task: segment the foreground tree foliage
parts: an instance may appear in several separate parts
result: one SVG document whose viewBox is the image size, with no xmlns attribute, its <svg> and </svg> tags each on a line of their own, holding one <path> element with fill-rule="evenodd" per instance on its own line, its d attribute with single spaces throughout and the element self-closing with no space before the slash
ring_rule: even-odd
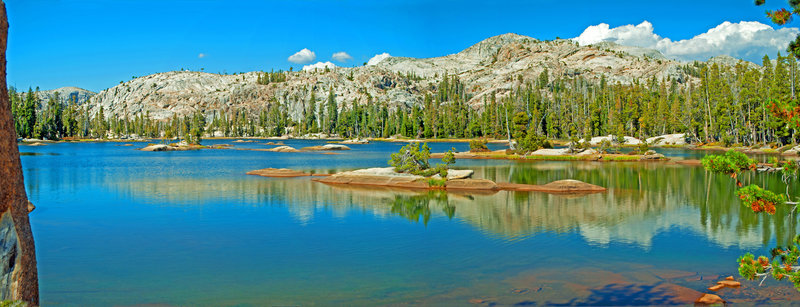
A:
<svg viewBox="0 0 800 307">
<path fill-rule="evenodd" d="M 773 162 L 773 166 L 758 167 L 757 163 L 742 153 L 731 150 L 723 155 L 710 155 L 703 158 L 702 163 L 705 169 L 712 172 L 728 175 L 734 180 L 739 188 L 736 193 L 744 205 L 749 208 L 755 213 L 765 212 L 770 215 L 775 214 L 777 206 L 791 204 L 796 206 L 795 202 L 789 202 L 788 185 L 791 180 L 797 178 L 799 164 L 795 161 Z M 800 292 L 800 267 L 797 262 L 800 254 L 800 235 L 793 240 L 794 245 L 787 248 L 777 247 L 771 251 L 771 257 L 763 256 L 755 257 L 752 253 L 747 253 L 737 259 L 739 266 L 739 272 L 742 277 L 751 280 L 762 277 L 761 284 L 770 274 L 777 280 L 789 279 Z M 781 173 L 783 181 L 787 184 L 787 194 L 783 195 L 764 189 L 757 185 L 751 184 L 743 187 L 740 177 L 741 172 L 751 172 L 758 170 Z"/>
<path fill-rule="evenodd" d="M 724 155 L 714 155 L 703 158 L 702 163 L 707 170 L 717 173 L 727 174 L 734 178 L 738 187 L 737 195 L 746 206 L 756 213 L 766 212 L 771 215 L 775 213 L 776 206 L 788 204 L 794 205 L 791 218 L 795 218 L 793 215 L 798 203 L 791 201 L 788 184 L 798 178 L 798 171 L 800 167 L 797 161 L 781 161 L 774 160 L 771 166 L 759 169 L 755 161 L 743 154 L 730 151 Z M 780 246 L 772 249 L 770 257 L 764 256 L 755 257 L 752 253 L 747 253 L 737 259 L 740 275 L 749 280 L 761 278 L 760 286 L 769 275 L 778 280 L 787 280 L 793 284 L 796 289 L 800 292 L 800 267 L 797 262 L 800 257 L 800 234 L 794 238 L 791 246 L 785 248 Z M 767 123 L 770 127 L 778 127 L 783 126 L 793 130 L 800 127 L 800 105 L 795 94 L 795 85 L 793 80 L 791 92 L 773 96 L 766 99 L 766 105 L 773 116 L 772 120 Z M 739 173 L 752 170 L 775 171 L 780 172 L 783 182 L 787 185 L 785 195 L 780 195 L 754 184 L 743 187 L 738 175 Z M 791 20 L 794 14 L 800 14 L 800 0 L 788 0 L 791 11 L 784 8 L 767 12 L 767 16 L 771 18 L 773 22 L 779 25 L 785 24 Z M 787 51 L 795 58 L 800 58 L 800 34 L 788 47 Z M 790 63 L 794 75 L 797 63 L 794 58 Z M 763 5 L 765 0 L 755 0 L 756 5 Z M 765 61 L 765 74 L 770 72 Z"/>
</svg>

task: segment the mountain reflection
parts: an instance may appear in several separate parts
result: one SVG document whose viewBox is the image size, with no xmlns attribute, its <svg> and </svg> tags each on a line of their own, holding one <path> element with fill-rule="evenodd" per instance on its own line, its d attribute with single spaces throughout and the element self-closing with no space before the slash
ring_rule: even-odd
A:
<svg viewBox="0 0 800 307">
<path fill-rule="evenodd" d="M 698 234 L 723 247 L 755 248 L 768 245 L 772 238 L 785 245 L 797 232 L 796 218 L 789 217 L 787 208 L 779 208 L 775 217 L 755 215 L 736 199 L 730 178 L 706 173 L 702 168 L 660 163 L 583 163 L 545 162 L 497 165 L 472 165 L 477 177 L 509 182 L 541 184 L 560 179 L 571 178 L 607 187 L 609 191 L 605 193 L 577 196 L 502 191 L 489 194 L 435 191 L 417 191 L 370 187 L 329 186 L 311 181 L 307 178 L 275 179 L 250 176 L 215 178 L 140 177 L 137 181 L 116 178 L 104 184 L 138 201 L 164 206 L 179 206 L 192 207 L 218 203 L 228 205 L 285 207 L 297 221 L 304 224 L 312 222 L 317 212 L 324 211 L 340 217 L 356 212 L 367 212 L 382 218 L 397 216 L 427 225 L 437 216 L 463 221 L 489 236 L 505 240 L 520 240 L 544 231 L 560 233 L 575 232 L 591 243 L 603 245 L 615 242 L 630 244 L 649 249 L 658 233 L 676 229 Z M 758 175 L 747 179 L 777 191 L 784 190 L 777 176 Z"/>
</svg>

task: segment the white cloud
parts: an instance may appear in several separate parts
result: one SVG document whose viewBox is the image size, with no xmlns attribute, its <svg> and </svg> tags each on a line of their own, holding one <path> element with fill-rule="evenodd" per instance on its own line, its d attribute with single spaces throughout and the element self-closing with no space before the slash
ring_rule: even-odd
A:
<svg viewBox="0 0 800 307">
<path fill-rule="evenodd" d="M 377 54 L 370 59 L 368 60 L 367 65 L 370 66 L 376 65 L 380 62 L 387 58 L 391 57 L 392 56 L 388 53 L 384 53 L 386 52 L 379 54 Z"/>
<path fill-rule="evenodd" d="M 207 55 L 203 53 L 199 53 L 197 57 L 199 58 L 203 58 L 207 56 Z"/>
<path fill-rule="evenodd" d="M 315 60 L 316 58 L 316 54 L 312 51 L 306 48 L 305 48 L 288 57 L 288 61 L 293 62 L 291 63 L 302 64 L 309 63 Z"/>
<path fill-rule="evenodd" d="M 337 52 L 332 55 L 332 59 L 339 62 L 346 62 L 353 59 L 352 58 L 348 53 L 347 53 L 343 51 L 339 52 Z"/>
<path fill-rule="evenodd" d="M 751 22 L 743 21 L 738 23 L 724 22 L 716 27 L 709 30 L 690 39 L 674 41 L 655 34 L 653 26 L 650 22 L 645 21 L 638 25 L 628 25 L 612 28 L 606 23 L 588 27 L 580 36 L 573 39 L 582 45 L 592 44 L 604 41 L 609 41 L 624 45 L 656 49 L 669 58 L 684 60 L 706 60 L 711 57 L 719 55 L 727 55 L 759 63 L 761 58 L 766 54 L 772 57 L 779 52 L 785 53 L 786 46 L 800 33 L 799 28 L 782 28 L 777 30 L 768 25 L 757 22 Z"/>
<path fill-rule="evenodd" d="M 337 67 L 334 63 L 327 61 L 329 62 L 318 62 L 314 64 L 310 65 L 304 65 L 302 70 L 305 71 L 311 71 L 315 69 L 319 69 L 322 70 L 326 68 L 330 68 L 332 69 Z"/>
</svg>

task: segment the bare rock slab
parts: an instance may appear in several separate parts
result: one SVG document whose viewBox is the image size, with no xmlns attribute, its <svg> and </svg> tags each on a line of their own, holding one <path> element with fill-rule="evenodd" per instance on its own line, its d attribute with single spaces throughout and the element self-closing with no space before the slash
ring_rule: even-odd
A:
<svg viewBox="0 0 800 307">
<path fill-rule="evenodd" d="M 347 146 L 339 144 L 325 144 L 327 145 L 318 146 L 314 146 L 304 147 L 300 149 L 303 151 L 323 151 L 344 150 L 349 150 L 351 149 Z"/>
<path fill-rule="evenodd" d="M 273 148 L 268 149 L 265 151 L 276 152 L 298 152 L 300 151 L 290 146 L 287 146 L 283 145 L 285 146 L 280 146 Z"/>
</svg>

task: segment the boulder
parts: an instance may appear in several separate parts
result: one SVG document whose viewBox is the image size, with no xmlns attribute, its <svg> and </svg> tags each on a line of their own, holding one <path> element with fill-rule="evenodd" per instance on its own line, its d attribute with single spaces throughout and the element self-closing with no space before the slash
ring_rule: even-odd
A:
<svg viewBox="0 0 800 307">
<path fill-rule="evenodd" d="M 540 149 L 535 151 L 531 153 L 531 155 L 550 156 L 555 156 L 568 155 L 567 150 L 568 149 L 562 148 L 558 149 Z"/>
<path fill-rule="evenodd" d="M 447 174 L 447 180 L 460 179 L 465 179 L 470 178 L 474 174 L 474 170 L 460 170 L 448 169 Z"/>
<path fill-rule="evenodd" d="M 618 143 L 616 142 L 616 138 L 612 135 L 607 135 L 609 136 L 604 136 L 594 137 L 590 140 L 590 144 L 593 145 L 598 145 L 605 140 L 607 140 L 611 142 L 612 143 Z M 625 136 L 624 138 L 624 142 L 620 144 L 629 145 L 638 145 L 642 143 L 642 141 L 638 139 L 629 136 Z"/>
<path fill-rule="evenodd" d="M 716 284 L 726 286 L 724 287 L 736 288 L 741 286 L 741 283 L 736 281 L 728 280 L 724 280 L 722 281 L 718 281 Z"/>
<path fill-rule="evenodd" d="M 250 175 L 254 175 L 266 177 L 277 177 L 281 178 L 292 177 L 302 177 L 311 176 L 312 174 L 290 169 L 282 168 L 278 169 L 274 168 L 267 168 L 263 169 L 250 171 L 245 174 Z"/>
<path fill-rule="evenodd" d="M 694 302 L 697 304 L 704 304 L 708 305 L 717 304 L 724 304 L 727 302 L 718 296 L 713 294 L 704 294 Z"/>
<path fill-rule="evenodd" d="M 234 143 L 247 143 L 256 142 L 253 140 L 244 140 L 241 139 L 232 141 Z"/>
<path fill-rule="evenodd" d="M 283 145 L 285 146 L 279 146 L 274 148 L 266 149 L 266 151 L 275 152 L 298 152 L 300 151 L 292 147 Z"/>
<path fill-rule="evenodd" d="M 641 160 L 663 160 L 667 158 L 662 154 L 656 153 L 652 153 L 648 152 L 640 157 Z"/>
<path fill-rule="evenodd" d="M 683 145 L 687 144 L 686 139 L 686 135 L 682 133 L 680 134 L 672 134 L 662 135 L 654 137 L 648 138 L 644 141 L 654 146 L 673 145 Z"/>
<path fill-rule="evenodd" d="M 800 152 L 800 145 L 799 145 L 792 148 L 781 153 L 782 155 L 789 156 L 797 156 Z"/>
<path fill-rule="evenodd" d="M 170 151 L 174 150 L 172 147 L 164 144 L 153 144 L 140 149 L 142 151 Z"/>
<path fill-rule="evenodd" d="M 395 172 L 393 167 L 387 167 L 385 168 L 370 168 L 338 173 L 330 176 L 311 179 L 315 181 L 328 184 L 345 184 L 354 185 L 377 186 L 382 186 L 404 188 L 414 188 L 427 189 L 428 185 L 424 177 L 416 175 L 404 173 L 399 173 Z"/>
<path fill-rule="evenodd" d="M 709 287 L 708 290 L 713 291 L 718 291 L 726 287 L 724 286 L 726 285 L 716 285 Z"/>
</svg>

